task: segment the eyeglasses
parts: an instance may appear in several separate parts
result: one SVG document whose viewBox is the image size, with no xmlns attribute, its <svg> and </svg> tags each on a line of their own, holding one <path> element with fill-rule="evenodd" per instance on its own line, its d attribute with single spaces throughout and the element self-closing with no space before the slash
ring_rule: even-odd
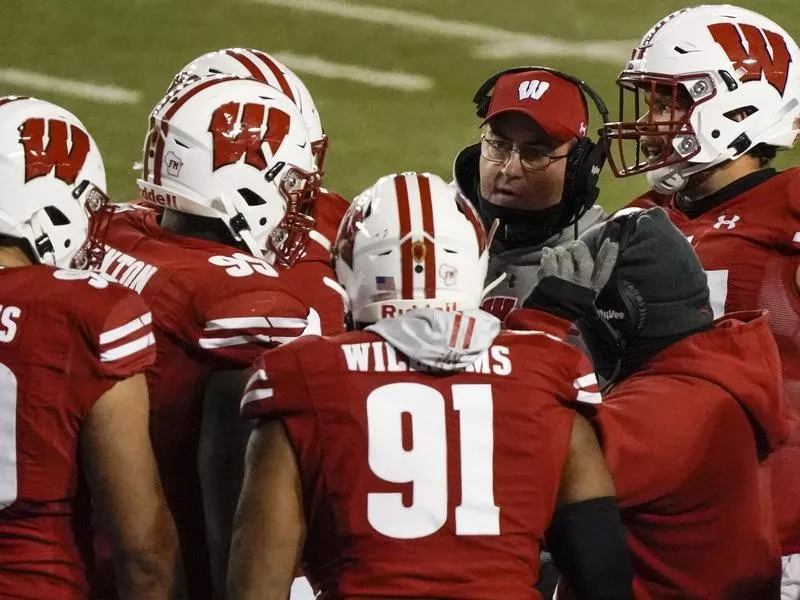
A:
<svg viewBox="0 0 800 600">
<path fill-rule="evenodd" d="M 509 159 L 513 151 L 519 155 L 522 168 L 531 171 L 539 171 L 547 169 L 554 160 L 566 158 L 569 154 L 554 155 L 544 151 L 540 148 L 529 146 L 522 146 L 503 140 L 491 139 L 482 134 L 481 139 L 481 156 L 491 162 L 505 164 Z"/>
</svg>

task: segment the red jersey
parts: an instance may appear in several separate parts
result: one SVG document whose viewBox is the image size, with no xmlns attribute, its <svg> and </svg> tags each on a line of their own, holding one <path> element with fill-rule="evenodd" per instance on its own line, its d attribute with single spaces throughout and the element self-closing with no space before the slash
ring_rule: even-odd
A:
<svg viewBox="0 0 800 600">
<path fill-rule="evenodd" d="M 117 382 L 144 371 L 156 358 L 150 313 L 141 297 L 93 273 L 36 266 L 0 269 L 0 459 L 0 595 L 4 598 L 69 600 L 89 597 L 88 569 L 91 553 L 90 497 L 80 471 L 79 442 L 82 424 L 96 401 Z"/>
<path fill-rule="evenodd" d="M 281 284 L 275 269 L 263 260 L 226 245 L 174 234 L 159 227 L 154 210 L 128 206 L 114 215 L 107 239 L 107 251 L 101 270 L 110 277 L 140 293 L 151 307 L 158 352 L 156 362 L 147 372 L 152 410 L 151 426 L 154 449 L 169 506 L 174 516 L 184 554 L 184 565 L 193 598 L 207 597 L 211 589 L 201 491 L 197 465 L 202 402 L 206 377 L 213 371 L 247 369 L 264 350 L 293 339 L 307 332 L 309 309 Z"/>
<path fill-rule="evenodd" d="M 781 394 L 779 355 L 763 315 L 741 313 L 717 322 L 713 329 L 686 337 L 650 359 L 641 369 L 612 388 L 598 408 L 597 421 L 607 462 L 615 482 L 618 500 L 635 570 L 634 595 L 639 600 L 771 599 L 780 597 L 780 547 L 771 506 L 768 469 L 762 458 L 786 441 L 794 424 L 794 412 Z"/>
<path fill-rule="evenodd" d="M 315 230 L 311 234 L 309 245 L 305 253 L 290 269 L 281 271 L 281 281 L 309 306 L 315 309 L 319 316 L 323 335 L 334 335 L 344 332 L 344 304 L 341 294 L 325 282 L 326 278 L 332 283 L 336 282 L 336 276 L 332 264 L 331 250 L 336 237 L 339 225 L 349 205 L 346 199 L 338 194 L 322 189 L 315 201 L 313 215 L 317 222 Z"/>
<path fill-rule="evenodd" d="M 796 412 L 800 415 L 800 299 L 795 282 L 795 273 L 800 265 L 800 169 L 795 168 L 782 172 L 694 218 L 690 218 L 676 207 L 674 198 L 661 196 L 651 192 L 634 201 L 631 205 L 646 207 L 658 205 L 665 209 L 673 222 L 690 240 L 707 274 L 712 307 L 717 318 L 725 313 L 766 308 L 769 312 L 769 325 L 776 339 L 781 358 L 784 389 Z M 787 445 L 770 459 L 773 475 L 773 499 L 784 554 L 800 553 L 800 429 L 795 429 Z"/>
<path fill-rule="evenodd" d="M 531 311 L 515 311 L 515 320 L 538 330 L 529 334 L 504 332 L 490 339 L 478 359 L 459 372 L 428 372 L 376 333 L 361 331 L 328 338 L 309 337 L 263 354 L 242 401 L 243 417 L 281 418 L 297 457 L 302 480 L 307 531 L 303 560 L 306 576 L 325 598 L 382 597 L 485 599 L 531 599 L 540 597 L 533 587 L 539 576 L 539 552 L 544 533 L 555 509 L 557 492 L 572 430 L 574 412 L 558 401 L 575 399 L 587 363 L 580 351 L 560 340 L 568 324 L 558 319 Z M 470 344 L 472 317 L 455 317 L 448 338 Z"/>
</svg>

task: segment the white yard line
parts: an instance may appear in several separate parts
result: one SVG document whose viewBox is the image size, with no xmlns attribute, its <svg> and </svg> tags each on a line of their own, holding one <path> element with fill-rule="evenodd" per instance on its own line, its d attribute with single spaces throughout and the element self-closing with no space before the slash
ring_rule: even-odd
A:
<svg viewBox="0 0 800 600">
<path fill-rule="evenodd" d="M 425 76 L 394 71 L 390 72 L 372 69 L 357 65 L 348 65 L 331 62 L 314 56 L 299 55 L 286 51 L 275 53 L 276 58 L 294 70 L 326 78 L 348 80 L 370 86 L 393 89 L 403 91 L 422 91 L 430 89 L 434 86 L 433 80 Z"/>
<path fill-rule="evenodd" d="M 612 41 L 598 40 L 575 43 L 545 36 L 525 36 L 525 39 L 512 39 L 507 41 L 491 42 L 480 45 L 473 51 L 473 55 L 480 58 L 503 59 L 517 57 L 571 57 L 607 63 L 617 66 L 621 70 L 635 45 L 636 41 Z"/>
<path fill-rule="evenodd" d="M 420 13 L 333 0 L 246 0 L 254 3 L 319 13 L 377 24 L 392 26 L 435 35 L 486 41 L 509 34 L 509 32 L 496 28 L 468 22 L 447 20 Z"/>
<path fill-rule="evenodd" d="M 506 58 L 530 56 L 566 56 L 611 63 L 622 67 L 636 41 L 597 40 L 576 42 L 548 36 L 524 34 L 466 21 L 448 20 L 421 13 L 334 0 L 243 0 L 251 3 L 317 13 L 408 30 L 431 35 L 463 39 L 477 42 L 473 52 L 476 57 L 495 58 Z"/>
<path fill-rule="evenodd" d="M 55 77 L 27 71 L 10 68 L 0 68 L 0 84 L 14 85 L 39 91 L 56 93 L 108 104 L 134 104 L 139 102 L 141 98 L 140 92 L 118 87 Z"/>
</svg>

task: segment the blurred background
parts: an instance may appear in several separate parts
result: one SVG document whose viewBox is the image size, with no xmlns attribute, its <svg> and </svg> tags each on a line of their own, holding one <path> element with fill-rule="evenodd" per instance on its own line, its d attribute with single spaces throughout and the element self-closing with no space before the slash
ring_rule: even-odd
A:
<svg viewBox="0 0 800 600">
<path fill-rule="evenodd" d="M 304 80 L 315 100 L 331 142 L 326 161 L 326 187 L 350 197 L 387 172 L 426 169 L 449 179 L 453 158 L 460 148 L 478 138 L 478 123 L 471 100 L 475 90 L 492 72 L 523 64 L 544 64 L 583 78 L 601 93 L 615 119 L 618 97 L 614 81 L 636 41 L 660 18 L 686 5 L 686 0 L 650 0 L 639 4 L 613 0 L 263 0 L 4 0 L 0 2 L 0 94 L 27 94 L 54 101 L 77 113 L 94 135 L 105 157 L 110 193 L 116 201 L 132 200 L 136 194 L 134 163 L 139 160 L 150 108 L 158 101 L 174 75 L 188 61 L 204 52 L 231 46 L 254 47 L 278 56 Z M 776 20 L 796 39 L 800 39 L 800 0 L 739 0 L 739 4 Z M 602 181 L 601 201 L 609 210 L 624 203 L 647 187 L 643 177 L 615 180 L 607 168 Z M 779 155 L 778 167 L 799 163 L 800 149 Z M 600 122 L 595 113 L 589 129 L 595 132 Z"/>
</svg>

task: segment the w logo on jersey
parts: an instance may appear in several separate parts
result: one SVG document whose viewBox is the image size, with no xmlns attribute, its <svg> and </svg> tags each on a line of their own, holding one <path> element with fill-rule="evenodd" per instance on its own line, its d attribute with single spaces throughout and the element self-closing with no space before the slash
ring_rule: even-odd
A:
<svg viewBox="0 0 800 600">
<path fill-rule="evenodd" d="M 213 137 L 213 170 L 236 163 L 244 157 L 245 163 L 259 170 L 264 170 L 268 164 L 263 149 L 263 144 L 268 144 L 271 154 L 275 153 L 289 132 L 290 118 L 288 114 L 276 108 L 267 109 L 266 105 L 250 103 L 243 104 L 231 102 L 218 107 L 213 113 L 209 127 Z"/>
<path fill-rule="evenodd" d="M 24 148 L 25 158 L 25 182 L 44 176 L 55 170 L 55 177 L 70 185 L 74 184 L 79 173 L 83 167 L 90 149 L 89 135 L 76 125 L 69 126 L 66 122 L 58 120 L 45 120 L 41 118 L 32 118 L 25 121 L 20 128 L 20 142 Z M 45 147 L 45 133 L 48 141 Z M 68 130 L 71 146 L 68 141 Z"/>
<path fill-rule="evenodd" d="M 491 296 L 484 299 L 481 305 L 482 310 L 491 314 L 502 321 L 507 317 L 509 313 L 517 307 L 518 301 L 516 297 L 506 296 Z"/>
<path fill-rule="evenodd" d="M 524 81 L 518 85 L 518 96 L 520 101 L 526 99 L 532 99 L 536 100 L 540 99 L 549 88 L 550 87 L 550 83 L 546 81 L 534 80 L 529 81 Z"/>
<path fill-rule="evenodd" d="M 717 23 L 708 26 L 709 31 L 716 42 L 723 48 L 736 71 L 744 71 L 740 78 L 743 83 L 761 79 L 763 74 L 768 82 L 783 96 L 787 84 L 789 66 L 791 59 L 785 40 L 782 35 L 747 24 L 739 24 L 740 31 L 731 23 Z M 768 43 L 772 51 L 766 47 Z"/>
</svg>

